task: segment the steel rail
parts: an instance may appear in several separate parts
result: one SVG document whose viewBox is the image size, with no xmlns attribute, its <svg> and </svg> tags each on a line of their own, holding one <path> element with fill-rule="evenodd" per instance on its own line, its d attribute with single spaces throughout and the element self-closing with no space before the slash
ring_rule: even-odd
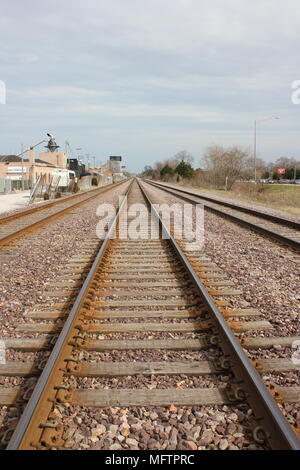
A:
<svg viewBox="0 0 300 470">
<path fill-rule="evenodd" d="M 85 203 L 94 199 L 112 189 L 124 183 L 129 180 L 123 180 L 123 181 L 102 187 L 103 188 L 97 188 L 95 195 L 94 190 L 92 195 L 85 198 L 85 199 L 75 202 L 71 205 L 67 207 L 63 208 L 52 214 L 48 215 L 37 221 L 27 226 L 23 227 L 16 231 L 2 237 L 0 236 L 0 246 L 5 245 L 15 238 L 20 236 L 27 231 L 33 229 L 37 228 L 54 219 L 59 217 L 65 213 L 76 208 Z M 20 213 L 19 219 L 23 216 L 23 213 Z M 82 196 L 87 194 L 85 192 L 79 195 Z M 24 216 L 28 215 L 26 210 Z M 66 201 L 62 200 L 61 203 Z M 48 205 L 45 209 L 48 209 Z M 37 212 L 41 212 L 38 209 Z M 50 209 L 52 206 L 50 204 Z M 33 209 L 33 214 L 35 211 Z"/>
<path fill-rule="evenodd" d="M 24 217 L 33 213 L 36 213 L 47 209 L 71 200 L 79 198 L 79 197 L 100 191 L 102 189 L 106 189 L 114 187 L 112 186 L 117 186 L 123 182 L 127 180 L 123 180 L 122 182 L 114 183 L 100 187 L 94 188 L 88 191 L 84 191 L 69 195 L 61 198 L 48 201 L 44 204 L 35 206 L 25 210 L 12 214 L 6 216 L 0 217 L 0 225 L 2 224 L 9 223 L 14 220 Z"/>
<path fill-rule="evenodd" d="M 231 367 L 234 372 L 236 377 L 243 380 L 243 388 L 247 396 L 247 401 L 253 409 L 262 426 L 266 431 L 267 439 L 273 449 L 282 450 L 300 450 L 300 441 L 281 412 L 276 402 L 266 388 L 261 378 L 254 367 L 251 363 L 238 342 L 232 331 L 227 324 L 223 316 L 216 306 L 188 259 L 161 219 L 156 209 L 152 204 L 147 192 L 139 182 L 142 191 L 146 199 L 151 206 L 153 213 L 161 225 L 166 237 L 170 239 L 171 243 L 200 293 L 208 310 L 214 319 L 220 335 L 219 344 L 224 353 L 230 356 L 231 362 Z"/>
<path fill-rule="evenodd" d="M 281 413 L 276 403 L 264 386 L 258 374 L 244 353 L 224 319 L 199 279 L 193 268 L 179 246 L 160 219 L 143 187 L 140 186 L 142 191 L 164 233 L 170 240 L 173 247 L 179 256 L 191 278 L 201 294 L 208 309 L 214 317 L 220 332 L 220 347 L 232 357 L 232 369 L 239 378 L 243 375 L 245 389 L 251 390 L 251 394 L 247 398 L 249 403 L 261 419 L 261 423 L 268 434 L 268 439 L 274 449 L 300 449 L 300 442 Z M 71 331 L 74 327 L 74 322 L 84 302 L 97 268 L 105 255 L 110 239 L 110 235 L 116 226 L 118 218 L 125 203 L 125 196 L 115 217 L 111 224 L 98 254 L 74 304 L 70 314 L 56 343 L 49 359 L 10 441 L 7 450 L 25 449 L 24 444 L 26 435 L 35 416 L 42 397 L 48 388 L 53 372 L 58 365 L 61 354 Z M 27 442 L 32 437 L 27 435 Z M 127 193 L 131 190 L 129 186 Z"/>
<path fill-rule="evenodd" d="M 243 226 L 256 232 L 263 235 L 276 240 L 300 252 L 300 242 L 297 241 L 273 231 L 260 226 L 253 223 L 249 221 L 245 220 L 216 208 L 210 206 L 204 203 L 204 208 L 212 212 L 227 218 Z M 193 204 L 197 204 L 197 202 L 189 197 L 183 194 L 179 194 L 175 191 L 181 192 L 179 190 L 165 186 L 150 180 L 144 180 L 149 184 L 160 189 L 180 198 L 188 202 Z M 201 196 L 192 194 L 193 197 L 201 198 Z M 283 221 L 288 220 L 286 219 L 282 219 Z"/>
<path fill-rule="evenodd" d="M 237 210 L 241 212 L 244 212 L 257 217 L 268 220 L 275 223 L 286 226 L 296 229 L 300 230 L 300 223 L 281 217 L 270 214 L 254 209 L 249 208 L 225 201 L 223 201 L 204 195 L 185 189 L 176 187 L 150 180 L 146 179 L 144 180 L 150 183 L 154 183 L 159 186 L 177 191 L 186 194 L 206 200 L 217 204 Z"/>
<path fill-rule="evenodd" d="M 8 445 L 6 450 L 22 450 L 22 444 L 26 436 L 27 431 L 34 418 L 38 406 L 43 395 L 46 391 L 52 375 L 61 353 L 68 339 L 70 331 L 73 327 L 74 322 L 82 306 L 93 278 L 96 272 L 98 266 L 101 262 L 106 251 L 108 245 L 110 241 L 110 237 L 117 223 L 119 215 L 125 203 L 127 194 L 129 193 L 133 179 L 116 213 L 116 215 L 112 221 L 98 253 L 86 279 L 75 301 L 71 311 L 57 340 L 49 358 L 25 409 Z"/>
</svg>

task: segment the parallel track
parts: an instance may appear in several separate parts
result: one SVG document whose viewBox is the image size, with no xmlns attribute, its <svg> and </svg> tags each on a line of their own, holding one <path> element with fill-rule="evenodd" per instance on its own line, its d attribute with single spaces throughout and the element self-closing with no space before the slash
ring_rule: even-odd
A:
<svg viewBox="0 0 300 470">
<path fill-rule="evenodd" d="M 119 223 L 119 215 L 123 209 L 122 204 L 97 255 L 59 335 L 52 352 L 9 444 L 8 449 L 64 448 L 64 425 L 55 414 L 55 404 L 71 404 L 104 408 L 110 406 L 147 406 L 190 405 L 237 405 L 247 401 L 253 409 L 259 421 L 259 426 L 254 431 L 257 441 L 267 441 L 275 449 L 300 449 L 299 441 L 280 411 L 274 399 L 265 387 L 259 375 L 244 353 L 224 316 L 234 317 L 236 313 L 227 308 L 227 302 L 222 300 L 217 301 L 200 280 L 196 265 L 204 267 L 206 280 L 215 276 L 205 256 L 199 253 L 192 263 L 188 257 L 160 220 L 161 230 L 170 240 L 147 240 L 148 229 L 144 232 L 145 240 L 110 240 L 110 235 Z M 111 390 L 100 389 L 92 390 L 81 388 L 82 379 L 88 377 L 119 377 L 125 375 L 205 375 L 217 377 L 224 372 L 232 374 L 231 386 L 227 388 L 166 388 L 146 391 L 120 388 Z M 102 363 L 98 361 L 88 362 L 99 351 L 136 351 L 140 350 L 171 351 L 197 351 L 214 348 L 217 357 L 217 361 L 141 362 Z M 61 327 L 54 323 L 54 319 L 63 318 L 67 312 L 38 312 L 30 318 L 52 321 L 48 323 L 22 325 L 22 329 L 32 333 L 59 333 Z M 134 182 L 129 191 L 128 202 L 151 202 L 144 188 Z M 0 367 L 1 375 L 21 374 L 24 364 L 15 363 Z M 13 390 L 6 389 L 6 405 L 12 405 L 16 396 Z M 36 341 L 40 347 L 50 348 L 47 338 L 31 340 L 31 349 Z M 85 354 L 86 361 L 79 360 L 79 354 Z M 34 370 L 35 364 L 27 365 L 27 370 Z M 13 346 L 21 348 L 22 339 Z M 285 397 L 288 402 L 289 392 L 284 389 Z M 103 335 L 100 340 L 95 338 L 99 333 Z M 132 339 L 132 335 L 142 336 L 138 339 Z M 74 389 L 70 385 L 75 380 L 76 385 Z M 150 332 L 153 339 L 146 338 Z M 78 268 L 77 273 L 83 272 Z"/>
<path fill-rule="evenodd" d="M 81 205 L 86 203 L 110 190 L 112 188 L 124 184 L 125 181 L 108 185 L 86 192 L 73 195 L 68 197 L 53 201 L 47 204 L 40 206 L 36 206 L 32 208 L 13 214 L 0 218 L 0 248 L 5 247 L 14 240 L 25 235 L 26 233 L 31 232 L 74 209 Z"/>
<path fill-rule="evenodd" d="M 195 192 L 152 181 L 153 180 L 144 180 L 148 183 L 168 193 L 178 197 L 192 204 L 204 204 L 205 209 L 224 217 L 249 229 L 289 246 L 300 252 L 300 223 L 284 218 L 276 216 L 260 211 L 244 207 L 240 205 L 218 200 Z"/>
</svg>

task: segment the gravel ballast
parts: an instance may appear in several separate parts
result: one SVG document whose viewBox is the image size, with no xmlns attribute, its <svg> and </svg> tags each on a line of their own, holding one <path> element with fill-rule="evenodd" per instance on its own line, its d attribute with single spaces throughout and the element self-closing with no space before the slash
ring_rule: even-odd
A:
<svg viewBox="0 0 300 470">
<path fill-rule="evenodd" d="M 196 406 L 132 407 L 88 408 L 66 404 L 55 405 L 54 413 L 65 426 L 64 445 L 66 449 L 155 450 L 235 450 L 246 449 L 253 450 L 267 448 L 254 443 L 252 431 L 256 424 L 253 413 L 248 404 L 225 406 Z M 18 256 L 11 261 L 13 265 L 5 267 L 4 332 L 6 337 L 31 337 L 26 334 L 15 332 L 15 325 L 24 322 L 23 313 L 38 306 L 45 308 L 58 300 L 48 296 L 45 286 L 59 276 L 59 267 L 64 266 L 71 256 L 84 245 L 83 237 L 94 239 L 97 220 L 95 216 L 97 204 L 91 204 L 84 212 L 72 214 L 39 231 L 39 238 L 34 235 L 16 246 Z M 213 260 L 243 294 L 226 298 L 231 306 L 239 308 L 248 307 L 259 309 L 263 316 L 271 322 L 274 315 L 266 301 L 269 292 L 267 278 L 269 271 L 264 268 L 257 255 L 257 242 L 261 251 L 266 240 L 221 219 L 206 213 L 205 248 L 202 252 Z M 80 389 L 154 389 L 179 388 L 183 389 L 225 387 L 231 376 L 225 373 L 193 377 L 181 375 L 141 375 L 110 378 L 69 378 L 70 383 Z M 89 360 L 96 362 L 134 362 L 214 360 L 218 355 L 220 349 L 213 347 L 204 351 L 174 351 L 152 350 L 92 352 L 78 351 L 80 361 Z M 287 293 L 287 283 L 284 289 L 279 282 L 278 272 L 274 273 L 277 258 L 270 271 L 279 294 L 285 301 L 283 311 L 282 302 L 276 304 L 277 296 L 271 299 L 278 323 L 274 322 L 274 331 L 262 331 L 253 333 L 261 336 L 271 334 L 284 336 L 286 330 L 291 335 L 299 334 L 296 319 L 291 322 L 282 320 L 286 314 L 285 307 L 294 307 L 296 315 L 297 275 L 289 268 L 289 273 L 294 280 Z M 204 332 L 150 332 L 131 332 L 99 334 L 91 334 L 90 339 L 103 340 L 154 339 L 193 339 L 201 337 Z M 294 373 L 267 374 L 266 379 L 285 386 L 297 383 L 300 374 Z M 298 405 L 282 405 L 282 410 L 292 425 L 297 424 L 300 418 Z M 20 385 L 27 387 L 35 383 L 36 378 L 24 379 L 8 378 L 0 381 L 2 386 Z M 10 360 L 48 357 L 48 352 L 34 354 L 8 351 Z M 155 202 L 179 202 L 176 198 L 149 187 Z M 106 296 L 108 301 L 136 300 L 134 293 L 115 294 Z M 155 292 L 151 296 L 137 297 L 149 301 L 154 300 L 163 304 L 169 297 Z M 17 419 L 13 410 L 5 407 L 0 411 L 0 420 Z M 181 295 L 171 293 L 172 300 L 198 301 L 193 294 Z M 276 244 L 268 241 L 266 257 L 276 248 Z M 243 264 L 243 260 L 250 257 L 252 251 L 250 272 Z M 104 201 L 116 203 L 116 197 L 110 193 Z M 103 323 L 129 323 L 127 318 Z M 253 358 L 270 351 L 253 351 Z M 13 266 L 16 270 L 16 278 L 9 278 Z M 294 292 L 295 304 L 289 297 L 290 291 Z M 96 294 L 95 301 L 101 301 L 102 297 Z M 136 270 L 133 275 L 138 277 L 141 270 Z M 282 270 L 280 275 L 284 278 L 286 271 Z M 285 255 L 287 249 L 279 247 Z M 163 321 L 157 318 L 153 323 Z M 252 336 L 249 332 L 242 336 Z M 35 263 L 30 259 L 33 254 Z M 191 322 L 186 318 L 183 323 Z M 54 271 L 53 264 L 58 267 Z"/>
</svg>

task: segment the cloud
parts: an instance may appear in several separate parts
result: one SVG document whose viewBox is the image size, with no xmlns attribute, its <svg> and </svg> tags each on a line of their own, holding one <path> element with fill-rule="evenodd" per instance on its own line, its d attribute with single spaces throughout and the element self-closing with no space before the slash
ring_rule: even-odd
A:
<svg viewBox="0 0 300 470">
<path fill-rule="evenodd" d="M 297 58 L 300 11 L 295 0 L 253 0 L 213 0 L 209 2 L 198 0 L 114 0 L 110 2 L 102 0 L 63 0 L 28 0 L 24 2 L 17 0 L 1 6 L 0 29 L 0 80 L 4 80 L 7 91 L 7 104 L 1 107 L 1 153 L 11 152 L 14 145 L 18 148 L 17 136 L 28 144 L 36 140 L 44 129 L 54 129 L 63 141 L 65 133 L 72 146 L 86 147 L 87 152 L 96 154 L 113 153 L 117 142 L 119 147 L 130 159 L 129 167 L 138 169 L 158 155 L 168 154 L 178 146 L 200 154 L 209 142 L 251 145 L 253 120 L 278 114 L 282 119 L 277 124 L 269 123 L 260 129 L 260 149 L 266 158 L 275 158 L 286 152 L 296 153 L 298 149 L 298 123 L 300 107 L 291 104 L 291 82 L 300 78 L 300 72 Z"/>
</svg>

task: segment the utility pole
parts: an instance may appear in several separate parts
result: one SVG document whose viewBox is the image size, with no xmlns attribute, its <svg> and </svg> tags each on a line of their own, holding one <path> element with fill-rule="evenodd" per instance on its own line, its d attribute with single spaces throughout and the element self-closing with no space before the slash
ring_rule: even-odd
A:
<svg viewBox="0 0 300 470">
<path fill-rule="evenodd" d="M 254 180 L 256 184 L 257 170 L 256 165 L 256 161 L 257 143 L 257 136 L 256 138 L 257 130 L 257 120 L 255 120 L 254 123 Z"/>
<path fill-rule="evenodd" d="M 23 177 L 23 155 L 36 147 L 45 142 L 47 142 L 48 141 L 44 139 L 42 140 L 30 147 L 24 150 L 23 149 L 23 143 L 21 146 L 21 153 L 18 154 L 17 157 L 21 157 L 22 167 L 22 179 Z M 23 188 L 23 184 L 22 182 L 22 186 Z"/>
<path fill-rule="evenodd" d="M 257 123 L 259 122 L 263 122 L 271 120 L 277 120 L 281 118 L 277 117 L 270 117 L 265 119 L 259 120 L 255 120 L 254 123 L 254 180 L 256 184 L 257 178 Z"/>
<path fill-rule="evenodd" d="M 24 164 L 23 159 L 24 147 L 22 143 L 21 146 L 21 159 L 22 165 L 21 163 L 22 170 L 21 181 L 22 187 L 22 191 L 24 191 Z"/>
<path fill-rule="evenodd" d="M 78 158 L 79 161 L 80 156 L 79 152 L 83 149 L 81 148 L 76 148 L 76 150 L 78 155 L 77 159 Z"/>
<path fill-rule="evenodd" d="M 72 158 L 72 151 L 69 141 L 66 140 L 65 143 L 65 154 L 68 156 L 66 157 Z"/>
</svg>

